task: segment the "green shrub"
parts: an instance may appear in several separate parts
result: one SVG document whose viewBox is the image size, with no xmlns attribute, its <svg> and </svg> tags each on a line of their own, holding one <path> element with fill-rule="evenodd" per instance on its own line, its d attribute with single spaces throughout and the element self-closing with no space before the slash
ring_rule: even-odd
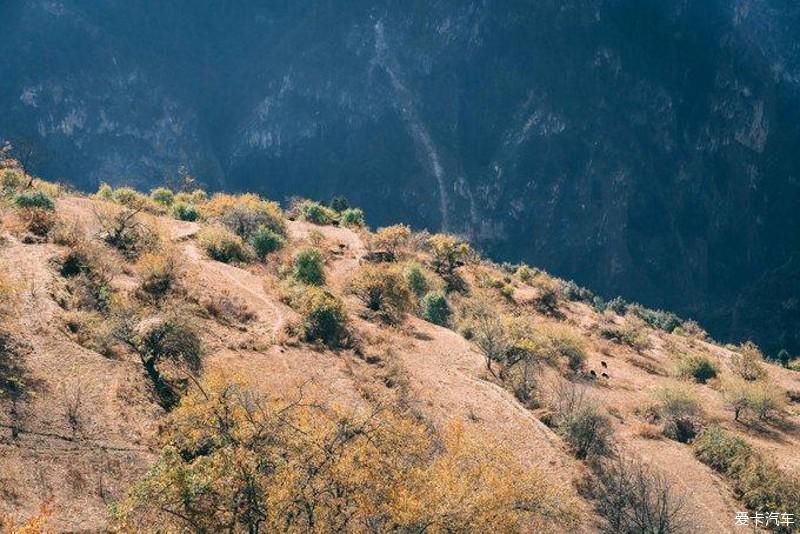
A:
<svg viewBox="0 0 800 534">
<path fill-rule="evenodd" d="M 568 281 L 561 281 L 560 288 L 562 296 L 568 300 L 581 302 L 592 303 L 595 296 L 589 289 L 579 286 L 575 281 L 570 280 Z"/>
<path fill-rule="evenodd" d="M 141 202 L 143 195 L 142 195 L 134 189 L 129 187 L 121 187 L 113 190 L 112 195 L 112 200 L 120 204 L 128 206 L 133 206 Z"/>
<path fill-rule="evenodd" d="M 184 221 L 196 221 L 199 217 L 199 211 L 195 205 L 182 202 L 175 202 L 172 206 L 172 216 L 176 219 Z"/>
<path fill-rule="evenodd" d="M 685 355 L 679 360 L 678 367 L 678 375 L 684 378 L 692 378 L 695 382 L 703 384 L 717 376 L 718 370 L 711 360 L 706 355 L 698 354 Z"/>
<path fill-rule="evenodd" d="M 422 267 L 419 263 L 413 262 L 407 265 L 405 271 L 405 281 L 411 291 L 420 299 L 429 289 L 429 283 Z"/>
<path fill-rule="evenodd" d="M 342 213 L 350 208 L 350 204 L 346 197 L 341 195 L 337 195 L 332 198 L 329 204 L 330 208 L 337 212 Z"/>
<path fill-rule="evenodd" d="M 784 367 L 788 369 L 791 358 L 789 352 L 785 349 L 783 349 L 778 352 L 777 357 L 778 362 Z"/>
<path fill-rule="evenodd" d="M 252 260 L 252 254 L 245 243 L 242 238 L 223 227 L 217 226 L 209 226 L 202 229 L 198 234 L 198 242 L 203 250 L 205 250 L 209 257 L 217 261 L 228 263 L 245 263 Z"/>
<path fill-rule="evenodd" d="M 55 203 L 49 196 L 42 192 L 37 190 L 17 194 L 14 198 L 14 203 L 17 208 L 24 209 L 39 209 L 49 211 L 55 211 Z"/>
<path fill-rule="evenodd" d="M 715 470 L 729 476 L 734 476 L 737 470 L 752 452 L 752 448 L 742 439 L 727 431 L 718 425 L 712 425 L 699 434 L 693 443 L 694 454 L 700 461 Z"/>
<path fill-rule="evenodd" d="M 164 206 L 170 206 L 174 203 L 175 195 L 172 190 L 164 187 L 154 188 L 150 193 L 150 198 L 155 202 Z"/>
<path fill-rule="evenodd" d="M 673 313 L 660 310 L 653 310 L 637 304 L 627 307 L 635 315 L 643 320 L 651 327 L 668 332 L 672 332 L 684 322 Z"/>
<path fill-rule="evenodd" d="M 441 326 L 448 326 L 452 312 L 444 292 L 440 291 L 436 291 L 426 294 L 422 301 L 422 315 L 424 319 L 434 324 Z"/>
<path fill-rule="evenodd" d="M 611 310 L 618 315 L 623 316 L 627 311 L 629 305 L 624 299 L 618 296 L 613 299 L 606 304 L 606 308 Z"/>
<path fill-rule="evenodd" d="M 259 259 L 263 261 L 267 255 L 278 250 L 284 246 L 285 240 L 283 237 L 267 227 L 260 227 L 252 234 L 249 241 Z"/>
<path fill-rule="evenodd" d="M 293 265 L 294 263 L 293 274 L 296 279 L 306 284 L 313 285 L 323 285 L 325 281 L 323 266 L 324 261 L 322 253 L 317 248 L 303 248 L 295 255 Z"/>
<path fill-rule="evenodd" d="M 322 205 L 318 202 L 307 200 L 300 202 L 298 208 L 301 219 L 314 224 L 323 225 L 327 225 L 332 223 L 337 219 L 337 215 L 335 211 Z"/>
<path fill-rule="evenodd" d="M 301 311 L 303 318 L 303 328 L 304 336 L 307 341 L 320 341 L 331 347 L 339 347 L 347 336 L 347 315 L 343 304 L 339 298 L 327 291 L 320 289 L 313 289 L 307 292 Z"/>
<path fill-rule="evenodd" d="M 515 274 L 522 282 L 526 283 L 530 283 L 533 279 L 535 275 L 535 270 L 526 265 L 521 265 L 516 269 Z"/>
<path fill-rule="evenodd" d="M 363 210 L 356 208 L 347 208 L 341 212 L 340 217 L 340 221 L 343 226 L 352 227 L 356 226 L 360 227 L 365 225 L 365 221 L 364 214 Z"/>
<path fill-rule="evenodd" d="M 98 198 L 108 201 L 113 201 L 113 189 L 108 183 L 102 182 L 99 187 L 95 195 Z"/>
</svg>

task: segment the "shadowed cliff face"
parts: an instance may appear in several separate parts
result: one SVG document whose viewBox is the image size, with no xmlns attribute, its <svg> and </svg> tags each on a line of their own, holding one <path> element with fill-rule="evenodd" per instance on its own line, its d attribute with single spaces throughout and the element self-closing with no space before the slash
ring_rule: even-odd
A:
<svg viewBox="0 0 800 534">
<path fill-rule="evenodd" d="M 389 2 L 232 2 L 85 0 L 8 0 L 0 4 L 0 37 L 5 46 L 0 64 L 0 135 L 29 147 L 31 169 L 91 189 L 101 180 L 147 187 L 184 166 L 211 187 L 257 190 L 276 199 L 298 194 L 324 198 L 340 192 L 367 209 L 372 226 L 408 219 L 418 226 L 463 233 L 497 259 L 528 261 L 608 295 L 617 294 L 701 319 L 721 339 L 755 338 L 771 352 L 783 346 L 800 351 L 800 53 L 794 37 L 800 29 L 800 10 L 793 2 L 757 0 L 690 2 L 623 1 Z"/>
</svg>

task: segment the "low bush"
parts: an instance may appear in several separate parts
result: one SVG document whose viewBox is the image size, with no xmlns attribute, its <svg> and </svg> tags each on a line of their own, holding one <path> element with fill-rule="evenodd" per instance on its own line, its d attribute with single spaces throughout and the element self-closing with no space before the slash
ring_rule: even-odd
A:
<svg viewBox="0 0 800 534">
<path fill-rule="evenodd" d="M 228 263 L 246 263 L 252 260 L 253 255 L 246 243 L 237 235 L 222 226 L 212 225 L 203 228 L 198 232 L 197 239 L 200 246 L 207 254 L 211 258 L 217 261 Z"/>
<path fill-rule="evenodd" d="M 173 217 L 178 220 L 192 222 L 198 220 L 199 216 L 199 211 L 195 205 L 184 202 L 175 202 L 172 206 L 171 212 Z"/>
<path fill-rule="evenodd" d="M 620 455 L 593 464 L 593 474 L 586 478 L 584 493 L 594 501 L 596 510 L 605 521 L 601 531 L 608 533 L 645 533 L 678 534 L 693 532 L 695 525 L 684 495 L 677 492 L 668 479 L 638 459 Z"/>
<path fill-rule="evenodd" d="M 426 320 L 434 324 L 441 326 L 446 326 L 449 324 L 452 311 L 445 294 L 443 291 L 434 291 L 425 295 L 421 303 L 422 317 Z"/>
<path fill-rule="evenodd" d="M 380 264 L 364 264 L 350 282 L 348 290 L 360 299 L 368 309 L 379 314 L 385 320 L 392 322 L 399 320 L 406 311 L 412 307 L 412 294 L 407 285 L 400 269 L 392 265 Z"/>
<path fill-rule="evenodd" d="M 139 287 L 142 292 L 150 297 L 158 299 L 164 296 L 176 286 L 179 275 L 179 268 L 177 258 L 174 252 L 169 251 L 158 253 L 149 253 L 141 256 L 137 262 L 136 266 L 140 279 L 140 283 Z"/>
<path fill-rule="evenodd" d="M 17 194 L 14 198 L 14 205 L 20 209 L 33 209 L 49 211 L 55 211 L 55 204 L 51 197 L 43 192 L 36 190 L 29 191 Z"/>
<path fill-rule="evenodd" d="M 259 260 L 264 261 L 267 255 L 280 249 L 285 245 L 285 238 L 267 227 L 260 227 L 252 234 L 249 241 Z"/>
<path fill-rule="evenodd" d="M 412 233 L 409 227 L 403 224 L 398 224 L 378 229 L 370 239 L 370 244 L 371 248 L 388 252 L 392 257 L 397 258 L 408 245 Z"/>
<path fill-rule="evenodd" d="M 526 265 L 520 265 L 515 271 L 515 275 L 524 283 L 530 283 L 533 279 L 536 273 L 535 270 Z"/>
<path fill-rule="evenodd" d="M 749 422 L 755 418 L 759 421 L 768 421 L 778 416 L 782 411 L 785 405 L 785 398 L 782 392 L 773 385 L 764 380 L 754 381 L 748 381 L 738 377 L 725 380 L 722 385 L 722 390 L 725 400 L 734 411 L 734 421 Z"/>
<path fill-rule="evenodd" d="M 647 408 L 646 415 L 648 422 L 661 425 L 663 434 L 669 438 L 684 443 L 689 442 L 699 431 L 702 425 L 702 417 L 703 413 L 699 403 L 689 389 L 681 385 L 665 386 L 655 392 L 655 403 Z"/>
<path fill-rule="evenodd" d="M 404 273 L 405 278 L 405 282 L 411 291 L 419 298 L 423 297 L 427 293 L 430 288 L 430 284 L 422 266 L 416 262 L 411 262 L 406 265 Z"/>
<path fill-rule="evenodd" d="M 583 302 L 591 304 L 595 297 L 594 293 L 588 289 L 580 286 L 575 282 L 571 280 L 567 281 L 561 281 L 560 290 L 563 297 L 569 300 Z"/>
<path fill-rule="evenodd" d="M 0 172 L 0 190 L 5 194 L 11 193 L 21 188 L 26 182 L 26 177 L 23 171 L 16 169 L 5 169 Z"/>
<path fill-rule="evenodd" d="M 100 237 L 108 244 L 115 248 L 127 259 L 135 259 L 144 253 L 157 250 L 161 243 L 160 236 L 156 229 L 142 219 L 137 209 L 110 206 L 96 212 L 101 229 Z"/>
<path fill-rule="evenodd" d="M 549 401 L 550 407 L 554 414 L 551 423 L 555 426 L 556 430 L 569 445 L 574 455 L 579 459 L 595 459 L 608 455 L 612 449 L 612 440 L 613 430 L 607 417 L 601 415 L 596 404 L 587 397 L 585 389 L 565 380 L 560 380 L 557 385 Z"/>
<path fill-rule="evenodd" d="M 173 191 L 167 188 L 163 187 L 159 187 L 154 189 L 150 192 L 150 198 L 155 202 L 164 206 L 168 207 L 172 205 L 175 199 L 175 195 Z"/>
<path fill-rule="evenodd" d="M 755 344 L 751 342 L 746 342 L 736 349 L 733 353 L 730 359 L 730 364 L 733 371 L 742 378 L 749 381 L 753 381 L 765 378 L 767 375 L 766 371 L 762 364 L 763 362 L 763 356 L 761 352 Z"/>
<path fill-rule="evenodd" d="M 277 203 L 264 200 L 256 195 L 250 194 L 238 195 L 216 194 L 208 201 L 202 204 L 202 212 L 209 218 L 215 219 L 244 240 L 248 240 L 257 229 L 265 227 L 282 236 L 286 236 L 287 232 L 283 213 Z"/>
<path fill-rule="evenodd" d="M 365 221 L 364 212 L 358 208 L 347 208 L 340 212 L 340 221 L 343 226 L 352 227 L 361 227 L 365 226 Z"/>
<path fill-rule="evenodd" d="M 323 266 L 324 260 L 322 253 L 319 249 L 309 247 L 300 250 L 295 255 L 293 261 L 293 276 L 299 281 L 306 284 L 319 286 L 325 284 L 325 278 Z"/>
<path fill-rule="evenodd" d="M 677 366 L 677 373 L 680 377 L 694 380 L 695 382 L 703 384 L 717 376 L 718 370 L 716 366 L 706 355 L 700 354 L 691 354 L 680 357 Z"/>
<path fill-rule="evenodd" d="M 434 270 L 438 273 L 444 276 L 452 276 L 456 268 L 463 264 L 467 259 L 471 250 L 468 244 L 454 236 L 445 234 L 438 234 L 431 236 L 428 240 L 428 245 L 433 258 L 432 263 Z"/>
<path fill-rule="evenodd" d="M 683 323 L 681 319 L 673 313 L 660 310 L 653 310 L 637 304 L 628 306 L 628 310 L 641 319 L 651 327 L 668 332 L 672 332 Z"/>
<path fill-rule="evenodd" d="M 309 200 L 303 200 L 296 205 L 296 210 L 302 220 L 315 224 L 322 225 L 328 225 L 338 220 L 338 215 L 336 211 L 323 205 L 321 203 Z"/>
<path fill-rule="evenodd" d="M 628 309 L 629 304 L 622 298 L 618 296 L 611 300 L 606 304 L 606 308 L 611 310 L 618 315 L 623 316 L 625 315 Z"/>
<path fill-rule="evenodd" d="M 306 341 L 319 341 L 330 347 L 335 348 L 342 346 L 346 339 L 348 319 L 344 305 L 340 299 L 331 293 L 322 289 L 311 289 L 306 292 L 302 303 L 301 312 L 303 319 L 303 331 Z"/>
</svg>

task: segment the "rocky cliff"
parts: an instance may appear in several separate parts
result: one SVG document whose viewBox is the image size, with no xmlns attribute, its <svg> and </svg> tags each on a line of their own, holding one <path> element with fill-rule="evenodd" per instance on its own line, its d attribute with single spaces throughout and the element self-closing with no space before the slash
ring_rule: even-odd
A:
<svg viewBox="0 0 800 534">
<path fill-rule="evenodd" d="M 718 337 L 736 339 L 753 336 L 770 351 L 800 348 L 800 217 L 796 208 L 800 203 L 800 53 L 794 37 L 800 27 L 800 9 L 791 2 L 768 0 L 641 2 L 615 0 L 426 2 L 230 2 L 86 0 L 8 0 L 0 4 L 0 35 L 5 46 L 0 61 L 0 134 L 24 148 L 31 170 L 90 189 L 102 181 L 147 186 L 185 166 L 211 188 L 257 189 L 276 199 L 298 194 L 323 198 L 340 192 L 369 210 L 373 226 L 397 221 L 464 234 L 497 259 L 526 260 L 597 289 L 701 318 Z"/>
</svg>

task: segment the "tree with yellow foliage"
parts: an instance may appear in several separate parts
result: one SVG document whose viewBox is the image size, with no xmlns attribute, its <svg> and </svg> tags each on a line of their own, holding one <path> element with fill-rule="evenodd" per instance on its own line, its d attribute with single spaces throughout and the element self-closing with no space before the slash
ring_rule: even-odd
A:
<svg viewBox="0 0 800 534">
<path fill-rule="evenodd" d="M 123 531 L 273 532 L 481 531 L 515 532 L 557 527 L 561 530 L 576 521 L 570 496 L 553 488 L 538 470 L 522 468 L 505 445 L 491 443 L 461 425 L 452 425 L 438 438 L 415 419 L 388 409 L 372 408 L 348 410 L 328 407 L 302 398 L 291 401 L 269 401 L 244 385 L 216 376 L 206 382 L 202 390 L 187 395 L 170 417 L 161 457 L 125 500 L 113 507 L 117 526 Z"/>
</svg>

